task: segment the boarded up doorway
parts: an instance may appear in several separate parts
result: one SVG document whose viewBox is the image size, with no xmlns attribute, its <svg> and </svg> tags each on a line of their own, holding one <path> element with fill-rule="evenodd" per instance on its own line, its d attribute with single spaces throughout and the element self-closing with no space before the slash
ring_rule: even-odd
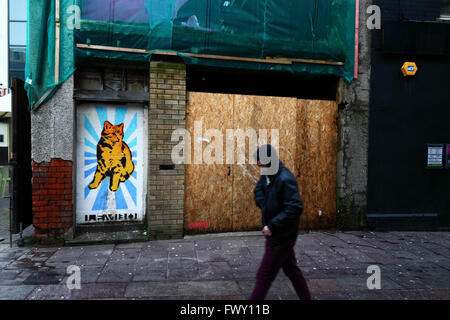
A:
<svg viewBox="0 0 450 320">
<path fill-rule="evenodd" d="M 336 206 L 337 126 L 337 105 L 335 101 L 301 100 L 294 98 L 202 93 L 190 92 L 187 107 L 186 129 L 191 135 L 192 150 L 196 147 L 204 152 L 213 141 L 202 136 L 207 129 L 217 129 L 223 136 L 223 146 L 222 155 L 226 156 L 226 129 L 235 130 L 253 128 L 257 133 L 261 129 L 267 129 L 269 144 L 271 140 L 270 129 L 277 129 L 279 136 L 279 153 L 281 161 L 294 174 L 298 181 L 300 193 L 304 202 L 304 210 L 301 220 L 301 229 L 331 228 L 335 226 Z M 259 171 L 255 165 L 248 164 L 249 154 L 248 141 L 246 141 L 245 153 L 246 165 L 226 164 L 225 158 L 222 164 L 187 164 L 185 170 L 185 209 L 184 228 L 186 234 L 239 231 L 261 230 L 261 213 L 254 203 L 253 192 L 256 183 L 259 178 Z M 239 150 L 236 143 L 235 148 L 235 161 Z M 196 136 L 199 124 L 201 124 L 200 136 Z"/>
</svg>

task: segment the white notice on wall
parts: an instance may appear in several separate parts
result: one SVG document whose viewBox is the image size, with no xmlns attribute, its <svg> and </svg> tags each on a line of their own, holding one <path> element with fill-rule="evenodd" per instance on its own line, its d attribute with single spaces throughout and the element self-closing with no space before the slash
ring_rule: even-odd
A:
<svg viewBox="0 0 450 320">
<path fill-rule="evenodd" d="M 427 166 L 430 167 L 442 167 L 443 165 L 443 154 L 444 156 L 443 149 L 443 145 L 441 144 L 432 144 L 428 145 L 428 155 Z"/>
</svg>

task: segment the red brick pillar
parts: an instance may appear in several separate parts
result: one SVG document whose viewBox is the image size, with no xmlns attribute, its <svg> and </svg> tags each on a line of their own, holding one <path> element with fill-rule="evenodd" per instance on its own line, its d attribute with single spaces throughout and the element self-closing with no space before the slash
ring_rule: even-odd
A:
<svg viewBox="0 0 450 320">
<path fill-rule="evenodd" d="M 73 225 L 73 206 L 72 183 L 72 161 L 67 161 L 60 159 L 54 159 L 50 162 L 37 163 L 33 161 L 32 166 L 32 207 L 36 239 L 41 243 L 51 243 L 61 239 L 65 231 Z"/>
</svg>

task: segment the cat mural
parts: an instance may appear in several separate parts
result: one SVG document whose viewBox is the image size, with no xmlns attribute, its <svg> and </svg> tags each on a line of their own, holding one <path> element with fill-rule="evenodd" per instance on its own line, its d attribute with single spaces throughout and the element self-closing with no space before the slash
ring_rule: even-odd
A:
<svg viewBox="0 0 450 320">
<path fill-rule="evenodd" d="M 135 168 L 130 149 L 123 139 L 124 135 L 123 128 L 125 124 L 115 125 L 111 124 L 109 121 L 105 121 L 100 140 L 97 145 L 97 167 L 93 181 L 87 186 L 91 189 L 96 189 L 106 177 L 110 177 L 109 189 L 114 192 L 118 190 L 121 182 L 125 182 L 132 174 Z"/>
</svg>

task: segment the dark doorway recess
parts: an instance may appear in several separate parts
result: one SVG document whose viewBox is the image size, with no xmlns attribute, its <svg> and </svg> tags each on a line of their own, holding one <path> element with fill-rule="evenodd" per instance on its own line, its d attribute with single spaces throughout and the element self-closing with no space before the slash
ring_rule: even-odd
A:
<svg viewBox="0 0 450 320">
<path fill-rule="evenodd" d="M 245 71 L 226 69 L 216 69 L 187 66 L 187 91 L 233 94 L 237 94 L 267 96 L 292 97 L 301 99 L 322 100 L 336 100 L 336 94 L 339 78 L 334 76 L 328 76 L 294 75 L 290 73 L 254 71 Z"/>
<path fill-rule="evenodd" d="M 29 105 L 26 92 L 24 89 L 24 82 L 19 79 L 13 79 L 13 89 L 12 116 L 11 122 L 12 126 L 12 156 L 10 164 L 13 168 L 12 181 L 12 210 L 13 214 L 12 225 L 12 230 L 16 235 L 20 230 L 20 225 L 24 229 L 32 223 L 32 193 L 31 180 L 32 176 L 31 161 L 31 117 L 27 106 Z"/>
</svg>

